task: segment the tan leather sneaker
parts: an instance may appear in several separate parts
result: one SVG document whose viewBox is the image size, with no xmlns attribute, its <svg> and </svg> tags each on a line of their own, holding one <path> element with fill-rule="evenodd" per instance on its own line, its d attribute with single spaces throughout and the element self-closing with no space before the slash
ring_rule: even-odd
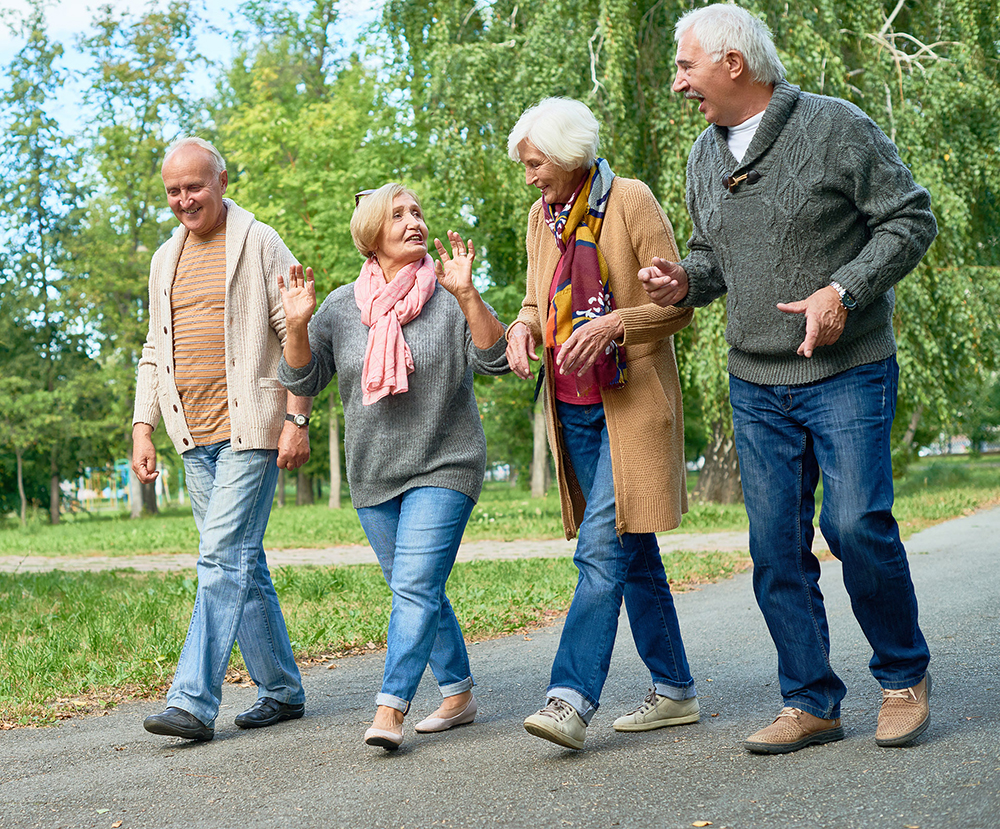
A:
<svg viewBox="0 0 1000 829">
<path fill-rule="evenodd" d="M 800 709 L 786 706 L 779 713 L 772 724 L 749 736 L 743 745 L 751 752 L 769 754 L 780 754 L 792 752 L 813 744 L 821 744 L 841 740 L 844 736 L 840 718 L 832 719 L 824 719 L 816 717 Z"/>
<path fill-rule="evenodd" d="M 905 745 L 919 737 L 926 729 L 930 723 L 929 700 L 931 689 L 931 677 L 928 672 L 918 685 L 910 688 L 893 690 L 883 688 L 883 700 L 879 714 L 876 735 L 876 744 L 881 747 L 896 747 Z"/>
</svg>

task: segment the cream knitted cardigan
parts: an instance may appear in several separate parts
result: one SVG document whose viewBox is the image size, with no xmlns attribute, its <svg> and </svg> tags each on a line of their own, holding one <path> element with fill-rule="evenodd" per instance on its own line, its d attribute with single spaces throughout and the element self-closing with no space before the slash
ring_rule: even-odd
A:
<svg viewBox="0 0 1000 829">
<path fill-rule="evenodd" d="M 682 401 L 672 335 L 690 323 L 693 313 L 690 309 L 662 308 L 651 302 L 637 277 L 638 269 L 649 265 L 654 255 L 677 261 L 678 254 L 670 222 L 647 186 L 640 181 L 615 177 L 598 245 L 609 267 L 609 282 L 625 330 L 624 341 L 628 376 L 624 388 L 601 390 L 609 434 L 616 507 L 616 532 L 661 532 L 678 526 L 687 507 Z M 528 268 L 526 294 L 517 321 L 527 324 L 541 347 L 551 282 L 560 254 L 552 232 L 545 226 L 540 199 L 530 210 L 527 235 Z M 575 537 L 585 509 L 585 499 L 562 447 L 554 410 L 553 366 L 550 349 L 543 349 L 545 365 L 545 416 L 549 444 L 553 453 L 559 485 L 565 537 Z"/>
<path fill-rule="evenodd" d="M 226 252 L 226 283 L 224 309 L 226 371 L 232 449 L 276 449 L 286 412 L 287 392 L 276 377 L 285 337 L 284 313 L 277 284 L 277 274 L 286 274 L 295 260 L 274 229 L 254 219 L 254 215 L 227 199 Z M 195 447 L 184 416 L 173 373 L 173 340 L 170 290 L 187 232 L 180 226 L 152 257 L 149 284 L 149 330 L 138 366 L 133 424 L 140 422 L 156 427 L 162 415 L 167 432 L 180 454 Z"/>
</svg>

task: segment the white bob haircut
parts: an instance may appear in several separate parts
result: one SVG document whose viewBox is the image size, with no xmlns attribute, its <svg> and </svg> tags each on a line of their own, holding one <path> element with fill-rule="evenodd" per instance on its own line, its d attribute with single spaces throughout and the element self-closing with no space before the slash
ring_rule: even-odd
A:
<svg viewBox="0 0 1000 829">
<path fill-rule="evenodd" d="M 763 84 L 776 84 L 785 77 L 785 70 L 779 58 L 768 25 L 737 5 L 719 3 L 692 10 L 684 14 L 675 25 L 675 41 L 679 42 L 688 31 L 692 31 L 697 38 L 703 51 L 716 63 L 721 62 L 728 51 L 736 51 L 742 54 L 753 81 Z"/>
<path fill-rule="evenodd" d="M 525 138 L 558 167 L 565 170 L 589 169 L 596 162 L 599 145 L 599 123 L 589 108 L 580 101 L 561 97 L 549 97 L 523 112 L 508 136 L 508 155 L 514 161 L 520 163 L 519 145 Z"/>
<path fill-rule="evenodd" d="M 226 163 L 223 157 L 217 148 L 212 144 L 206 140 L 195 136 L 187 136 L 178 139 L 171 144 L 166 150 L 161 168 L 165 165 L 170 157 L 179 150 L 189 146 L 196 146 L 208 152 L 212 159 L 213 171 L 217 176 L 226 170 Z"/>
</svg>

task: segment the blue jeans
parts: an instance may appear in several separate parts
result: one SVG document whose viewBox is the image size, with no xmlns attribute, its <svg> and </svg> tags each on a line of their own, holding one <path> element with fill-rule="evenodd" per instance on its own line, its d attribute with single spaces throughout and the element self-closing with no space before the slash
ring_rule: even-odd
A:
<svg viewBox="0 0 1000 829">
<path fill-rule="evenodd" d="M 387 636 L 387 654 L 381 691 L 376 698 L 376 704 L 391 707 L 406 713 L 426 667 L 430 666 L 444 697 L 465 693 L 474 685 L 463 635 L 445 590 L 467 522 L 474 506 L 473 500 L 461 492 L 440 487 L 417 487 L 378 505 L 358 509 L 358 516 L 392 593 L 392 607 Z"/>
<path fill-rule="evenodd" d="M 619 536 L 616 531 L 614 485 L 608 431 L 602 404 L 579 405 L 556 402 L 556 411 L 566 452 L 586 500 L 586 509 L 580 526 L 574 560 L 580 574 L 554 661 L 547 696 L 571 703 L 588 725 L 596 710 L 609 669 L 623 596 L 637 651 L 650 672 L 657 694 L 679 700 L 695 696 L 694 681 L 689 670 L 673 600 L 654 533 L 625 533 Z"/>
<path fill-rule="evenodd" d="M 276 450 L 233 451 L 226 441 L 192 449 L 182 455 L 195 522 L 200 535 L 197 592 L 189 630 L 167 698 L 168 705 L 184 709 L 206 724 L 214 722 L 221 702 L 222 686 L 235 640 L 238 644 L 250 675 L 258 687 L 258 697 L 268 697 L 290 704 L 304 703 L 304 693 L 276 592 L 271 581 L 262 544 L 277 481 Z"/>
<path fill-rule="evenodd" d="M 870 671 L 884 689 L 899 689 L 917 685 L 926 672 L 930 653 L 918 625 L 917 604 L 905 553 L 891 509 L 894 501 L 889 437 L 896 406 L 898 367 L 894 356 L 803 386 L 761 386 L 730 377 L 730 394 L 746 507 L 750 521 L 750 549 L 754 564 L 753 579 L 755 595 L 777 649 L 780 688 L 785 703 L 822 718 L 837 718 L 846 689 L 831 667 L 828 625 L 819 584 L 820 564 L 811 552 L 816 486 L 823 473 L 823 501 L 820 526 L 833 554 L 843 562 L 843 578 L 856 617 L 873 650 Z"/>
</svg>

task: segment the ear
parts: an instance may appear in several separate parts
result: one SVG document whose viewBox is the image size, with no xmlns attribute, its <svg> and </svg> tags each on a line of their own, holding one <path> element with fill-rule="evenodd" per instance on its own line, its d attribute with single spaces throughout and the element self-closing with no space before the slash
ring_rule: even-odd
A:
<svg viewBox="0 0 1000 829">
<path fill-rule="evenodd" d="M 741 52 L 734 50 L 730 50 L 724 55 L 723 62 L 732 80 L 736 80 L 746 72 L 746 66 L 745 59 Z"/>
<path fill-rule="evenodd" d="M 228 170 L 223 170 L 219 175 L 219 177 L 221 188 L 223 194 L 226 192 L 228 184 Z"/>
</svg>

